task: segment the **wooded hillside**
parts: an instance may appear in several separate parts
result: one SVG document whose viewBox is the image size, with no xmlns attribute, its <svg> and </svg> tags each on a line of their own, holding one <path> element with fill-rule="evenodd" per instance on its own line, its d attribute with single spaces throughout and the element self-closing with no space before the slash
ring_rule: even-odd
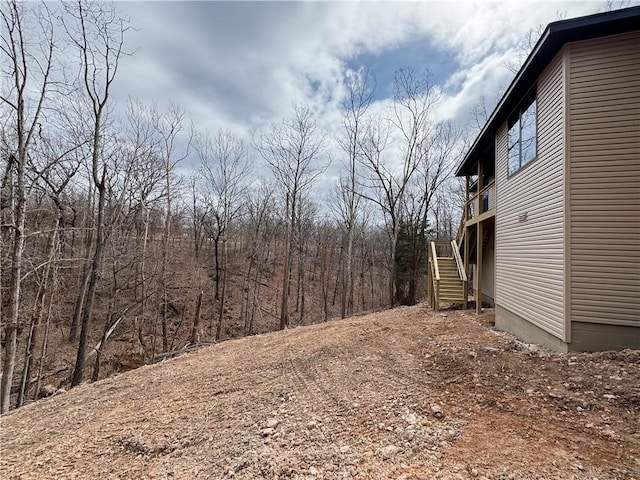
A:
<svg viewBox="0 0 640 480">
<path fill-rule="evenodd" d="M 340 121 L 330 134 L 310 106 L 294 105 L 288 118 L 270 120 L 250 138 L 241 138 L 229 130 L 208 131 L 194 125 L 179 105 L 156 106 L 113 98 L 123 57 L 132 53 L 126 39 L 131 26 L 112 3 L 79 1 L 62 5 L 8 2 L 1 5 L 3 90 L 0 99 L 1 248 L 0 252 L 2 375 L 0 395 L 2 413 L 52 392 L 155 361 L 191 346 L 415 302 L 423 296 L 427 240 L 452 237 L 458 227 L 460 186 L 449 178 L 463 146 L 461 128 L 433 117 L 441 93 L 428 72 L 399 69 L 394 76 L 392 101 L 383 112 L 372 110 L 375 82 L 365 67 L 348 71 Z"/>
</svg>

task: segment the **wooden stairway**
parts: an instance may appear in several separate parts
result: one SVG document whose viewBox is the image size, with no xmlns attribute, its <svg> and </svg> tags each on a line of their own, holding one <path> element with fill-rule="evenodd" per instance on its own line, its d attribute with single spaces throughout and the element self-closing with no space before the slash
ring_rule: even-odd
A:
<svg viewBox="0 0 640 480">
<path fill-rule="evenodd" d="M 455 240 L 451 242 L 452 257 L 442 256 L 438 256 L 435 242 L 431 242 L 429 250 L 429 261 L 428 298 L 430 306 L 438 312 L 441 303 L 462 303 L 466 310 L 467 302 L 468 281 L 460 255 L 459 248 Z"/>
<path fill-rule="evenodd" d="M 444 257 L 438 257 L 438 262 L 440 274 L 439 293 L 439 298 L 440 302 L 462 303 L 464 294 L 463 289 L 463 280 L 459 277 L 457 266 L 454 258 Z"/>
<path fill-rule="evenodd" d="M 467 233 L 468 229 L 469 241 L 469 257 L 468 262 L 474 264 L 476 263 L 476 232 L 475 228 L 465 229 L 463 228 L 458 231 L 457 243 L 460 254 L 464 256 L 464 243 L 464 237 Z M 491 240 L 493 232 L 489 229 L 483 229 L 482 248 L 483 252 Z"/>
</svg>

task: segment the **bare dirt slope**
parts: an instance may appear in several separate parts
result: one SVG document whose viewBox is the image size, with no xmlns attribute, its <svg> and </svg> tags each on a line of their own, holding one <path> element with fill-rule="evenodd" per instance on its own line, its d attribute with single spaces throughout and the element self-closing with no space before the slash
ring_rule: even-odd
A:
<svg viewBox="0 0 640 480">
<path fill-rule="evenodd" d="M 551 355 L 528 349 L 508 335 L 489 330 L 491 314 L 479 318 L 469 312 L 434 313 L 418 306 L 227 342 L 70 391 L 15 411 L 2 419 L 0 478 L 86 478 L 161 479 L 258 478 L 421 479 L 442 478 L 539 479 L 640 479 L 640 352 Z"/>
</svg>

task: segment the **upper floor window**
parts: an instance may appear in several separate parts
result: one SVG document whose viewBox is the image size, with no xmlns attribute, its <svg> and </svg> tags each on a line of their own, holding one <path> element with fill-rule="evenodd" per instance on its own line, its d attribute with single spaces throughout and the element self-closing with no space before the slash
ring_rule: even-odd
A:
<svg viewBox="0 0 640 480">
<path fill-rule="evenodd" d="M 537 152 L 537 143 L 536 139 L 537 131 L 537 108 L 535 96 L 532 101 L 526 103 L 514 113 L 513 117 L 509 120 L 508 141 L 508 174 L 511 175 L 523 167 L 536 158 Z"/>
</svg>

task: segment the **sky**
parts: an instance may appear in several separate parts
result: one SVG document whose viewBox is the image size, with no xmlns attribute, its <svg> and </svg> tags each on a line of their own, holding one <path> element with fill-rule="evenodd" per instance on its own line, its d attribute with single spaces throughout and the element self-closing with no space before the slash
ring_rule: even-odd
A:
<svg viewBox="0 0 640 480">
<path fill-rule="evenodd" d="M 528 2 L 511 0 L 504 2 L 441 2 L 435 1 L 407 2 L 122 2 L 117 4 L 135 27 L 126 40 L 129 50 L 135 50 L 135 55 L 123 59 L 114 92 L 116 99 L 124 101 L 130 96 L 162 108 L 171 101 L 180 105 L 199 130 L 214 132 L 221 128 L 230 130 L 250 143 L 251 134 L 289 115 L 294 103 L 308 104 L 316 114 L 321 126 L 331 133 L 340 126 L 339 104 L 344 91 L 343 81 L 346 70 L 367 65 L 375 76 L 377 86 L 375 98 L 378 107 L 388 103 L 395 69 L 406 67 L 430 71 L 444 94 L 435 114 L 439 118 L 467 124 L 471 121 L 470 111 L 482 94 L 493 104 L 514 75 L 504 65 L 518 57 L 518 46 L 530 28 L 536 29 L 560 18 L 570 18 L 605 10 L 604 1 Z M 335 174 L 335 169 L 328 172 L 328 178 Z"/>
</svg>

